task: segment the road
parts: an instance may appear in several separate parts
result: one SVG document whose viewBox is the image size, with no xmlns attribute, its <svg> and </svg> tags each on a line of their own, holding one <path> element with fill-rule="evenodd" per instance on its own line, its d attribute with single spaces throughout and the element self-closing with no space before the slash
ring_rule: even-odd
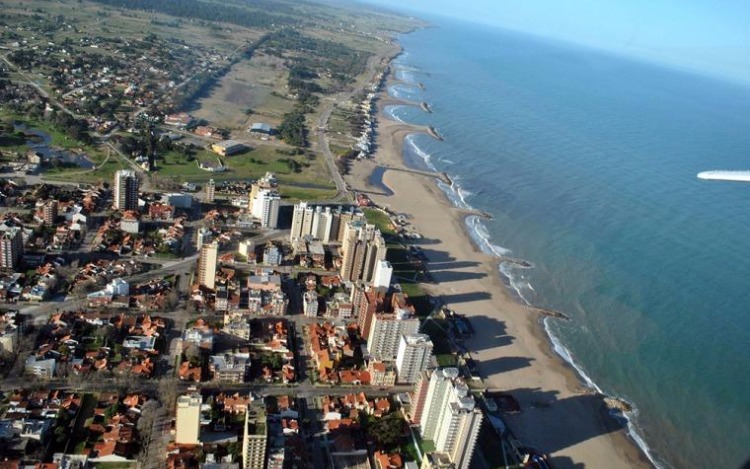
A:
<svg viewBox="0 0 750 469">
<path fill-rule="evenodd" d="M 338 196 L 334 200 L 343 199 L 350 203 L 353 199 L 348 187 L 336 166 L 336 159 L 330 149 L 326 135 L 326 131 L 332 113 L 336 105 L 341 102 L 346 102 L 350 100 L 354 94 L 362 90 L 375 76 L 377 63 L 383 59 L 381 57 L 373 56 L 368 61 L 365 81 L 349 91 L 345 91 L 325 100 L 323 108 L 316 123 L 317 148 L 324 155 L 328 168 L 338 192 Z"/>
</svg>

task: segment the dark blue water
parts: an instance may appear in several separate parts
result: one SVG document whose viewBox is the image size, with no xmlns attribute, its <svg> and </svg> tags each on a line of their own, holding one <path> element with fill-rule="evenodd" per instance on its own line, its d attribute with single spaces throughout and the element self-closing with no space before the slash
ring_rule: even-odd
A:
<svg viewBox="0 0 750 469">
<path fill-rule="evenodd" d="M 633 402 L 637 409 L 631 420 L 659 463 L 675 467 L 738 467 L 750 454 L 750 220 L 750 184 L 700 181 L 695 174 L 708 169 L 750 169 L 750 89 L 566 45 L 562 46 L 511 33 L 438 20 L 438 27 L 412 33 L 400 39 L 406 53 L 397 60 L 397 76 L 406 83 L 390 87 L 392 95 L 432 105 L 433 115 L 412 107 L 396 106 L 387 111 L 403 121 L 434 125 L 446 140 L 440 143 L 425 136 L 411 136 L 405 147 L 409 157 L 456 176 L 461 189 L 454 199 L 495 215 L 491 222 L 470 221 L 476 239 L 486 240 L 485 249 L 533 261 L 535 269 L 502 268 L 520 297 L 531 303 L 564 311 L 575 320 L 547 325 L 579 367 L 602 390 Z M 411 84 L 424 82 L 425 90 Z"/>
</svg>

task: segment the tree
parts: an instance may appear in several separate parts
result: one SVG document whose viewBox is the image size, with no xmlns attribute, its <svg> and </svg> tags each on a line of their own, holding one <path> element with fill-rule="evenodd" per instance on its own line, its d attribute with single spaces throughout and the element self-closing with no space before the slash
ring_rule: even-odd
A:
<svg viewBox="0 0 750 469">
<path fill-rule="evenodd" d="M 405 421 L 400 413 L 393 412 L 374 421 L 368 428 L 368 434 L 374 438 L 379 447 L 388 450 L 392 449 L 398 446 L 404 434 Z"/>
<path fill-rule="evenodd" d="M 165 305 L 167 309 L 171 311 L 175 310 L 179 302 L 179 293 L 175 289 L 171 289 L 166 296 L 165 301 Z"/>
</svg>

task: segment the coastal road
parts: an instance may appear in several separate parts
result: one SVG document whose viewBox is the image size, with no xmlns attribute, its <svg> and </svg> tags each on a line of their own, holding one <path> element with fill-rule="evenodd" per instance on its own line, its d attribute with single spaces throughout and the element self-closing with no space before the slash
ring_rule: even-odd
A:
<svg viewBox="0 0 750 469">
<path fill-rule="evenodd" d="M 316 123 L 317 146 L 319 151 L 323 153 L 330 173 L 338 191 L 338 199 L 344 198 L 348 202 L 352 201 L 351 194 L 347 185 L 337 168 L 335 162 L 335 158 L 330 149 L 326 134 L 326 130 L 332 113 L 336 105 L 340 102 L 345 102 L 351 99 L 354 94 L 364 89 L 372 80 L 376 72 L 377 64 L 382 62 L 385 56 L 375 56 L 370 58 L 367 63 L 365 77 L 362 83 L 360 83 L 350 91 L 344 91 L 325 101 L 324 107 L 320 114 Z"/>
<path fill-rule="evenodd" d="M 317 146 L 319 151 L 323 153 L 328 168 L 338 192 L 339 197 L 343 195 L 350 200 L 348 193 L 348 188 L 337 168 L 335 162 L 335 158 L 330 149 L 326 135 L 325 129 L 327 125 L 333 110 L 340 98 L 339 96 L 327 103 L 317 121 Z M 353 92 L 348 94 L 347 100 L 354 93 Z"/>
</svg>

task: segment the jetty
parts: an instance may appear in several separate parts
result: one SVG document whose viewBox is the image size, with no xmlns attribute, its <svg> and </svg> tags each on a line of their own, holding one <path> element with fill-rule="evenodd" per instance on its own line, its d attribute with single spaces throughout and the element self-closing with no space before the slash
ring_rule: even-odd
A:
<svg viewBox="0 0 750 469">
<path fill-rule="evenodd" d="M 482 218 L 486 220 L 491 220 L 493 219 L 492 215 L 485 211 L 476 209 L 460 208 L 455 208 L 462 213 L 463 216 L 474 216 Z"/>
<path fill-rule="evenodd" d="M 518 267 L 525 268 L 532 268 L 533 264 L 527 260 L 508 257 L 501 257 L 501 262 L 504 262 L 512 264 Z"/>
<path fill-rule="evenodd" d="M 453 182 L 448 175 L 444 172 L 439 172 L 424 170 L 402 167 L 398 167 L 387 165 L 380 165 L 379 167 L 383 168 L 384 172 L 386 170 L 399 171 L 427 177 L 432 178 L 437 178 L 442 182 L 449 185 L 453 185 Z"/>
<path fill-rule="evenodd" d="M 434 138 L 440 141 L 444 141 L 444 137 L 441 136 L 433 126 L 428 126 L 427 133 Z"/>
<path fill-rule="evenodd" d="M 563 313 L 555 310 L 544 308 L 530 307 L 533 311 L 540 315 L 550 317 L 567 321 L 571 321 L 570 317 Z"/>
<path fill-rule="evenodd" d="M 424 112 L 431 113 L 433 112 L 430 106 L 427 102 L 423 101 L 422 101 L 420 105 L 421 108 Z"/>
</svg>

